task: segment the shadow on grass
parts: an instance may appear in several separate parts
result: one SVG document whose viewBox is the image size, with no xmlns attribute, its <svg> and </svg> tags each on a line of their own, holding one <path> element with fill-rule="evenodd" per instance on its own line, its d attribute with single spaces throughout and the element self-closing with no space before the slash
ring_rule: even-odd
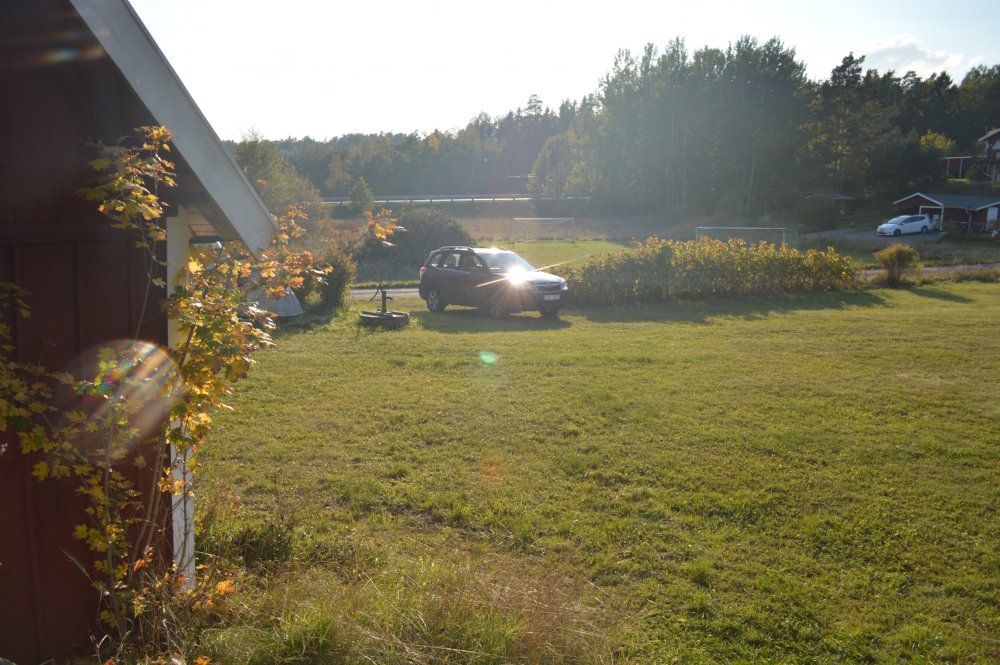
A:
<svg viewBox="0 0 1000 665">
<path fill-rule="evenodd" d="M 346 308 L 336 310 L 319 308 L 305 310 L 303 314 L 297 317 L 282 318 L 277 321 L 277 328 L 271 332 L 272 338 L 276 340 L 286 336 L 298 334 L 327 326 L 335 319 L 342 316 L 351 315 L 351 311 Z M 353 314 L 356 319 L 356 313 Z"/>
<path fill-rule="evenodd" d="M 586 308 L 578 311 L 588 320 L 600 323 L 642 321 L 672 321 L 692 323 L 706 323 L 718 317 L 735 317 L 750 320 L 763 318 L 776 313 L 816 310 L 835 310 L 853 307 L 874 307 L 884 304 L 884 298 L 870 292 L 859 291 L 815 294 L 802 294 L 749 298 L 742 300 L 716 300 L 690 301 Z"/>
<path fill-rule="evenodd" d="M 913 295 L 926 298 L 965 304 L 974 302 L 970 298 L 941 290 L 933 287 L 923 286 L 908 286 L 903 288 Z"/>
<path fill-rule="evenodd" d="M 490 317 L 487 312 L 472 308 L 462 308 L 460 309 L 449 309 L 443 312 L 410 312 L 411 320 L 416 319 L 424 329 L 445 333 L 496 332 L 502 331 L 517 332 L 528 332 L 563 329 L 572 326 L 570 322 L 560 318 L 545 318 L 533 312 L 514 314 L 498 319 Z"/>
<path fill-rule="evenodd" d="M 566 307 L 561 318 L 543 318 L 535 312 L 524 312 L 497 319 L 490 317 L 487 312 L 474 308 L 450 308 L 443 312 L 414 311 L 410 301 L 400 302 L 398 309 L 409 312 L 411 323 L 416 322 L 424 329 L 445 333 L 535 332 L 565 329 L 572 326 L 571 318 L 579 316 L 596 323 L 648 321 L 707 323 L 720 317 L 734 317 L 749 320 L 760 319 L 776 313 L 815 310 L 836 310 L 854 307 L 872 307 L 884 305 L 885 299 L 870 291 L 782 295 L 734 300 L 709 300 L 611 306 Z M 274 334 L 275 338 L 328 326 L 335 318 L 354 323 L 358 313 L 353 307 L 332 312 L 309 311 L 298 319 L 283 323 Z M 965 298 L 923 287 L 911 289 L 917 295 L 963 302 Z M 382 331 L 365 329 L 370 335 Z"/>
</svg>

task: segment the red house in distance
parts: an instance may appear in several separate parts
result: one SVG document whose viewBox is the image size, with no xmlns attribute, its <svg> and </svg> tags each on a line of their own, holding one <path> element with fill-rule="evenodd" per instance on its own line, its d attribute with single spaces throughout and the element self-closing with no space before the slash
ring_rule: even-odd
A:
<svg viewBox="0 0 1000 665">
<path fill-rule="evenodd" d="M 997 229 L 1000 212 L 1000 196 L 978 196 L 947 194 L 930 194 L 916 193 L 892 202 L 902 214 L 926 214 L 941 220 L 943 229 L 950 225 L 961 230 L 985 232 Z"/>
</svg>

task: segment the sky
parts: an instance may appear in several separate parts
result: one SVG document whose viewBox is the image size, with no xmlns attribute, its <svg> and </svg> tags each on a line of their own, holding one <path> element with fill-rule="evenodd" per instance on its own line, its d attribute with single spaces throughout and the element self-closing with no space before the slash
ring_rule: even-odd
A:
<svg viewBox="0 0 1000 665">
<path fill-rule="evenodd" d="M 764 41 L 776 35 L 806 65 L 809 78 L 823 81 L 848 53 L 866 56 L 865 67 L 902 74 L 911 69 L 923 77 L 945 70 L 958 82 L 971 66 L 1000 64 L 995 0 L 932 1 L 840 0 L 836 2 L 703 0 L 691 2 L 620 0 L 601 2 L 550 0 L 511 0 L 473 3 L 466 0 L 266 0 L 130 0 L 133 7 L 217 133 L 224 139 L 238 140 L 250 130 L 270 139 L 310 136 L 318 141 L 352 133 L 455 131 L 483 112 L 495 117 L 524 106 L 532 93 L 555 110 L 564 99 L 577 100 L 596 91 L 621 48 L 638 55 L 649 42 L 661 50 L 674 38 L 682 37 L 690 53 L 706 46 L 724 48 L 745 34 Z"/>
</svg>

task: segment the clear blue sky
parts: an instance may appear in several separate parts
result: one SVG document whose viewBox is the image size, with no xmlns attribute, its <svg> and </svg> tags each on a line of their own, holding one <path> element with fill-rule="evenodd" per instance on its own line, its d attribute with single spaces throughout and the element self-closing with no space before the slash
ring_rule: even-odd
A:
<svg viewBox="0 0 1000 665">
<path fill-rule="evenodd" d="M 320 140 L 349 133 L 404 132 L 458 129 L 482 111 L 495 116 L 524 105 L 532 93 L 552 107 L 595 91 L 620 48 L 639 53 L 648 42 L 661 48 L 675 37 L 683 37 L 690 52 L 706 46 L 723 48 L 746 33 L 763 41 L 777 35 L 807 66 L 810 78 L 823 80 L 848 52 L 867 56 L 866 66 L 903 73 L 911 69 L 923 76 L 946 70 L 958 81 L 972 65 L 1000 63 L 996 0 L 965 0 L 961 2 L 846 0 L 818 4 L 798 1 L 746 2 L 725 0 L 690 2 L 620 0 L 596 3 L 544 0 L 473 3 L 467 0 L 334 2 L 323 0 L 131 0 L 132 4 L 214 128 L 223 139 L 236 139 L 252 128 L 269 138 L 310 136 Z"/>
</svg>

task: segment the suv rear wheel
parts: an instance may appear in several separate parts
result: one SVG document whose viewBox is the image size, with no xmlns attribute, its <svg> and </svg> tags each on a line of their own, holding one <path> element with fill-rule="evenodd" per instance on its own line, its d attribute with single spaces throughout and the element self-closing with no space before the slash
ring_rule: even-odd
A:
<svg viewBox="0 0 1000 665">
<path fill-rule="evenodd" d="M 501 293 L 497 293 L 490 298 L 488 310 L 491 317 L 496 318 L 503 318 L 507 313 L 503 296 Z"/>
<path fill-rule="evenodd" d="M 444 311 L 447 305 L 443 300 L 438 289 L 433 287 L 427 290 L 426 301 L 429 311 L 434 312 L 439 312 Z"/>
</svg>

